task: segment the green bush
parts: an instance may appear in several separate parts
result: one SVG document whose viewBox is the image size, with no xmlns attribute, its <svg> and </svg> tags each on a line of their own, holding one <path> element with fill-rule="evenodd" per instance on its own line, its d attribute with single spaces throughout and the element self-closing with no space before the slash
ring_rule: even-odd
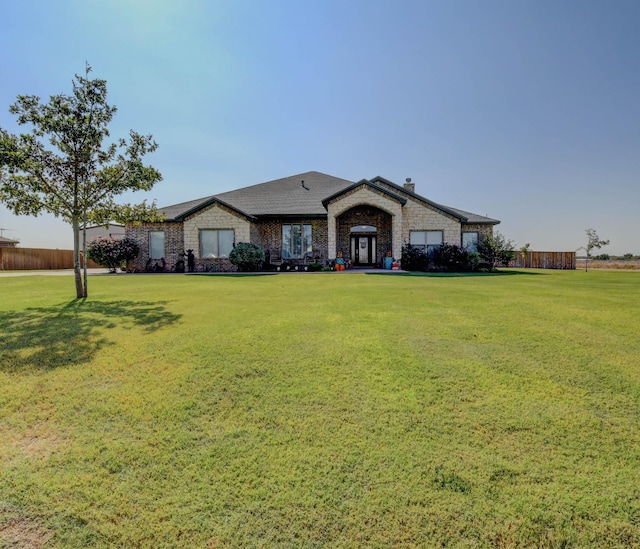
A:
<svg viewBox="0 0 640 549">
<path fill-rule="evenodd" d="M 111 272 L 116 272 L 117 268 L 124 268 L 127 262 L 132 260 L 138 256 L 140 250 L 138 243 L 134 240 L 129 238 L 115 239 L 108 237 L 97 237 L 89 242 L 87 249 L 87 258 L 104 267 L 109 268 Z"/>
<path fill-rule="evenodd" d="M 438 270 L 442 270 L 452 272 L 468 271 L 473 269 L 474 265 L 470 254 L 460 246 L 444 243 L 432 251 L 429 256 L 429 260 L 432 266 Z"/>
<path fill-rule="evenodd" d="M 501 265 L 506 267 L 515 256 L 514 245 L 513 241 L 506 239 L 501 233 L 497 232 L 494 234 L 485 235 L 478 244 L 478 251 L 483 261 L 485 261 L 492 271 L 497 265 Z"/>
<path fill-rule="evenodd" d="M 425 251 L 417 247 L 410 244 L 406 244 L 402 247 L 401 264 L 403 270 L 410 271 L 427 271 L 429 267 L 429 257 Z"/>
<path fill-rule="evenodd" d="M 262 249 L 258 245 L 251 243 L 237 243 L 229 255 L 229 259 L 232 264 L 236 265 L 239 271 L 246 272 L 259 270 L 261 263 L 265 260 L 265 255 Z"/>
<path fill-rule="evenodd" d="M 480 261 L 480 257 L 478 253 L 474 252 L 467 252 L 464 248 L 451 244 L 445 243 L 428 252 L 409 244 L 405 244 L 402 249 L 402 269 L 410 271 L 447 271 L 452 272 L 471 271 L 476 270 Z"/>
</svg>

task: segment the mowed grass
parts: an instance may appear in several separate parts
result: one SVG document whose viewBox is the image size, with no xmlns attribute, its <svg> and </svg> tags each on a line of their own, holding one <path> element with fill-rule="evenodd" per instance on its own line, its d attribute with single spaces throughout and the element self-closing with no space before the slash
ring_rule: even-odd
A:
<svg viewBox="0 0 640 549">
<path fill-rule="evenodd" d="M 74 301 L 71 277 L 0 278 L 0 545 L 23 547 L 410 547 L 640 547 L 640 274 L 619 272 L 513 271 L 488 276 L 407 276 L 328 273 L 255 276 L 110 275 L 90 278 L 88 301 Z"/>
</svg>

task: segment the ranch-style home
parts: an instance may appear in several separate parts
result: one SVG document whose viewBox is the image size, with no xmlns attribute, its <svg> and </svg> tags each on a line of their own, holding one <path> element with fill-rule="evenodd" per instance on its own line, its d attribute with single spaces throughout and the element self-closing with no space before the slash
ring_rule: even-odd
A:
<svg viewBox="0 0 640 549">
<path fill-rule="evenodd" d="M 288 263 L 291 267 L 316 262 L 324 265 L 341 256 L 355 267 L 381 266 L 389 251 L 394 258 L 400 259 L 403 244 L 408 243 L 428 250 L 448 242 L 474 251 L 482 235 L 491 233 L 498 220 L 438 204 L 416 193 L 414 184 L 409 179 L 401 186 L 380 176 L 355 182 L 312 171 L 162 208 L 165 218 L 163 222 L 126 226 L 126 235 L 138 241 L 142 252 L 133 268 L 143 270 L 151 265 L 162 264 L 169 271 L 187 250 L 193 250 L 197 267 L 226 271 L 236 270 L 227 257 L 236 243 L 251 242 L 260 246 L 272 264 Z"/>
</svg>

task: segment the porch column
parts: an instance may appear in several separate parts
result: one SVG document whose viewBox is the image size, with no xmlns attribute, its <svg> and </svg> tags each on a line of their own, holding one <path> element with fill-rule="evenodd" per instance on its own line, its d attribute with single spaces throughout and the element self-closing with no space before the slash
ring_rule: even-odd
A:
<svg viewBox="0 0 640 549">
<path fill-rule="evenodd" d="M 402 251 L 402 219 L 401 212 L 400 208 L 396 208 L 396 213 L 392 215 L 392 254 L 394 258 L 399 262 L 401 257 Z"/>
<path fill-rule="evenodd" d="M 328 229 L 328 242 L 327 246 L 328 250 L 328 260 L 335 260 L 337 255 L 336 251 L 337 247 L 336 219 L 335 212 L 335 207 L 332 203 L 328 209 L 327 223 Z"/>
</svg>

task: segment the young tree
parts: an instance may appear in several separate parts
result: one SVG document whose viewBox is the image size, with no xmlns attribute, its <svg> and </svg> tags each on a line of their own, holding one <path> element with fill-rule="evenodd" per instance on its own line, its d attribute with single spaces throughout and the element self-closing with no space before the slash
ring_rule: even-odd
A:
<svg viewBox="0 0 640 549">
<path fill-rule="evenodd" d="M 506 239 L 499 231 L 494 234 L 485 235 L 478 243 L 478 252 L 482 258 L 489 264 L 492 270 L 499 264 L 505 266 L 515 257 L 514 244 L 511 240 Z"/>
<path fill-rule="evenodd" d="M 595 249 L 599 249 L 604 246 L 608 245 L 611 242 L 608 240 L 601 240 L 594 229 L 590 228 L 585 231 L 587 235 L 587 245 L 581 249 L 586 250 L 585 271 L 588 271 L 588 263 L 591 256 L 591 251 Z"/>
<path fill-rule="evenodd" d="M 80 234 L 90 222 L 98 224 L 110 221 L 132 221 L 131 216 L 134 212 L 140 220 L 153 220 L 158 218 L 155 205 L 121 206 L 114 202 L 115 197 L 127 191 L 150 190 L 155 183 L 161 180 L 161 174 L 152 167 L 143 165 L 142 158 L 158 148 L 151 135 L 145 136 L 130 130 L 129 139 L 120 139 L 110 143 L 103 143 L 110 136 L 108 126 L 118 108 L 107 103 L 107 88 L 105 80 L 89 79 L 91 67 L 87 64 L 84 76 L 74 75 L 72 94 L 51 96 L 48 103 L 41 103 L 38 96 L 19 96 L 9 111 L 17 117 L 18 125 L 31 124 L 31 132 L 14 136 L 0 127 L 0 200 L 17 215 L 38 215 L 43 212 L 49 212 L 71 224 L 74 238 L 74 270 L 77 299 L 87 297 L 87 274 L 85 261 L 83 279 L 80 266 Z"/>
<path fill-rule="evenodd" d="M 529 261 L 530 243 L 526 243 L 521 247 L 519 251 L 520 257 L 522 260 L 525 268 L 529 266 Z"/>
</svg>

